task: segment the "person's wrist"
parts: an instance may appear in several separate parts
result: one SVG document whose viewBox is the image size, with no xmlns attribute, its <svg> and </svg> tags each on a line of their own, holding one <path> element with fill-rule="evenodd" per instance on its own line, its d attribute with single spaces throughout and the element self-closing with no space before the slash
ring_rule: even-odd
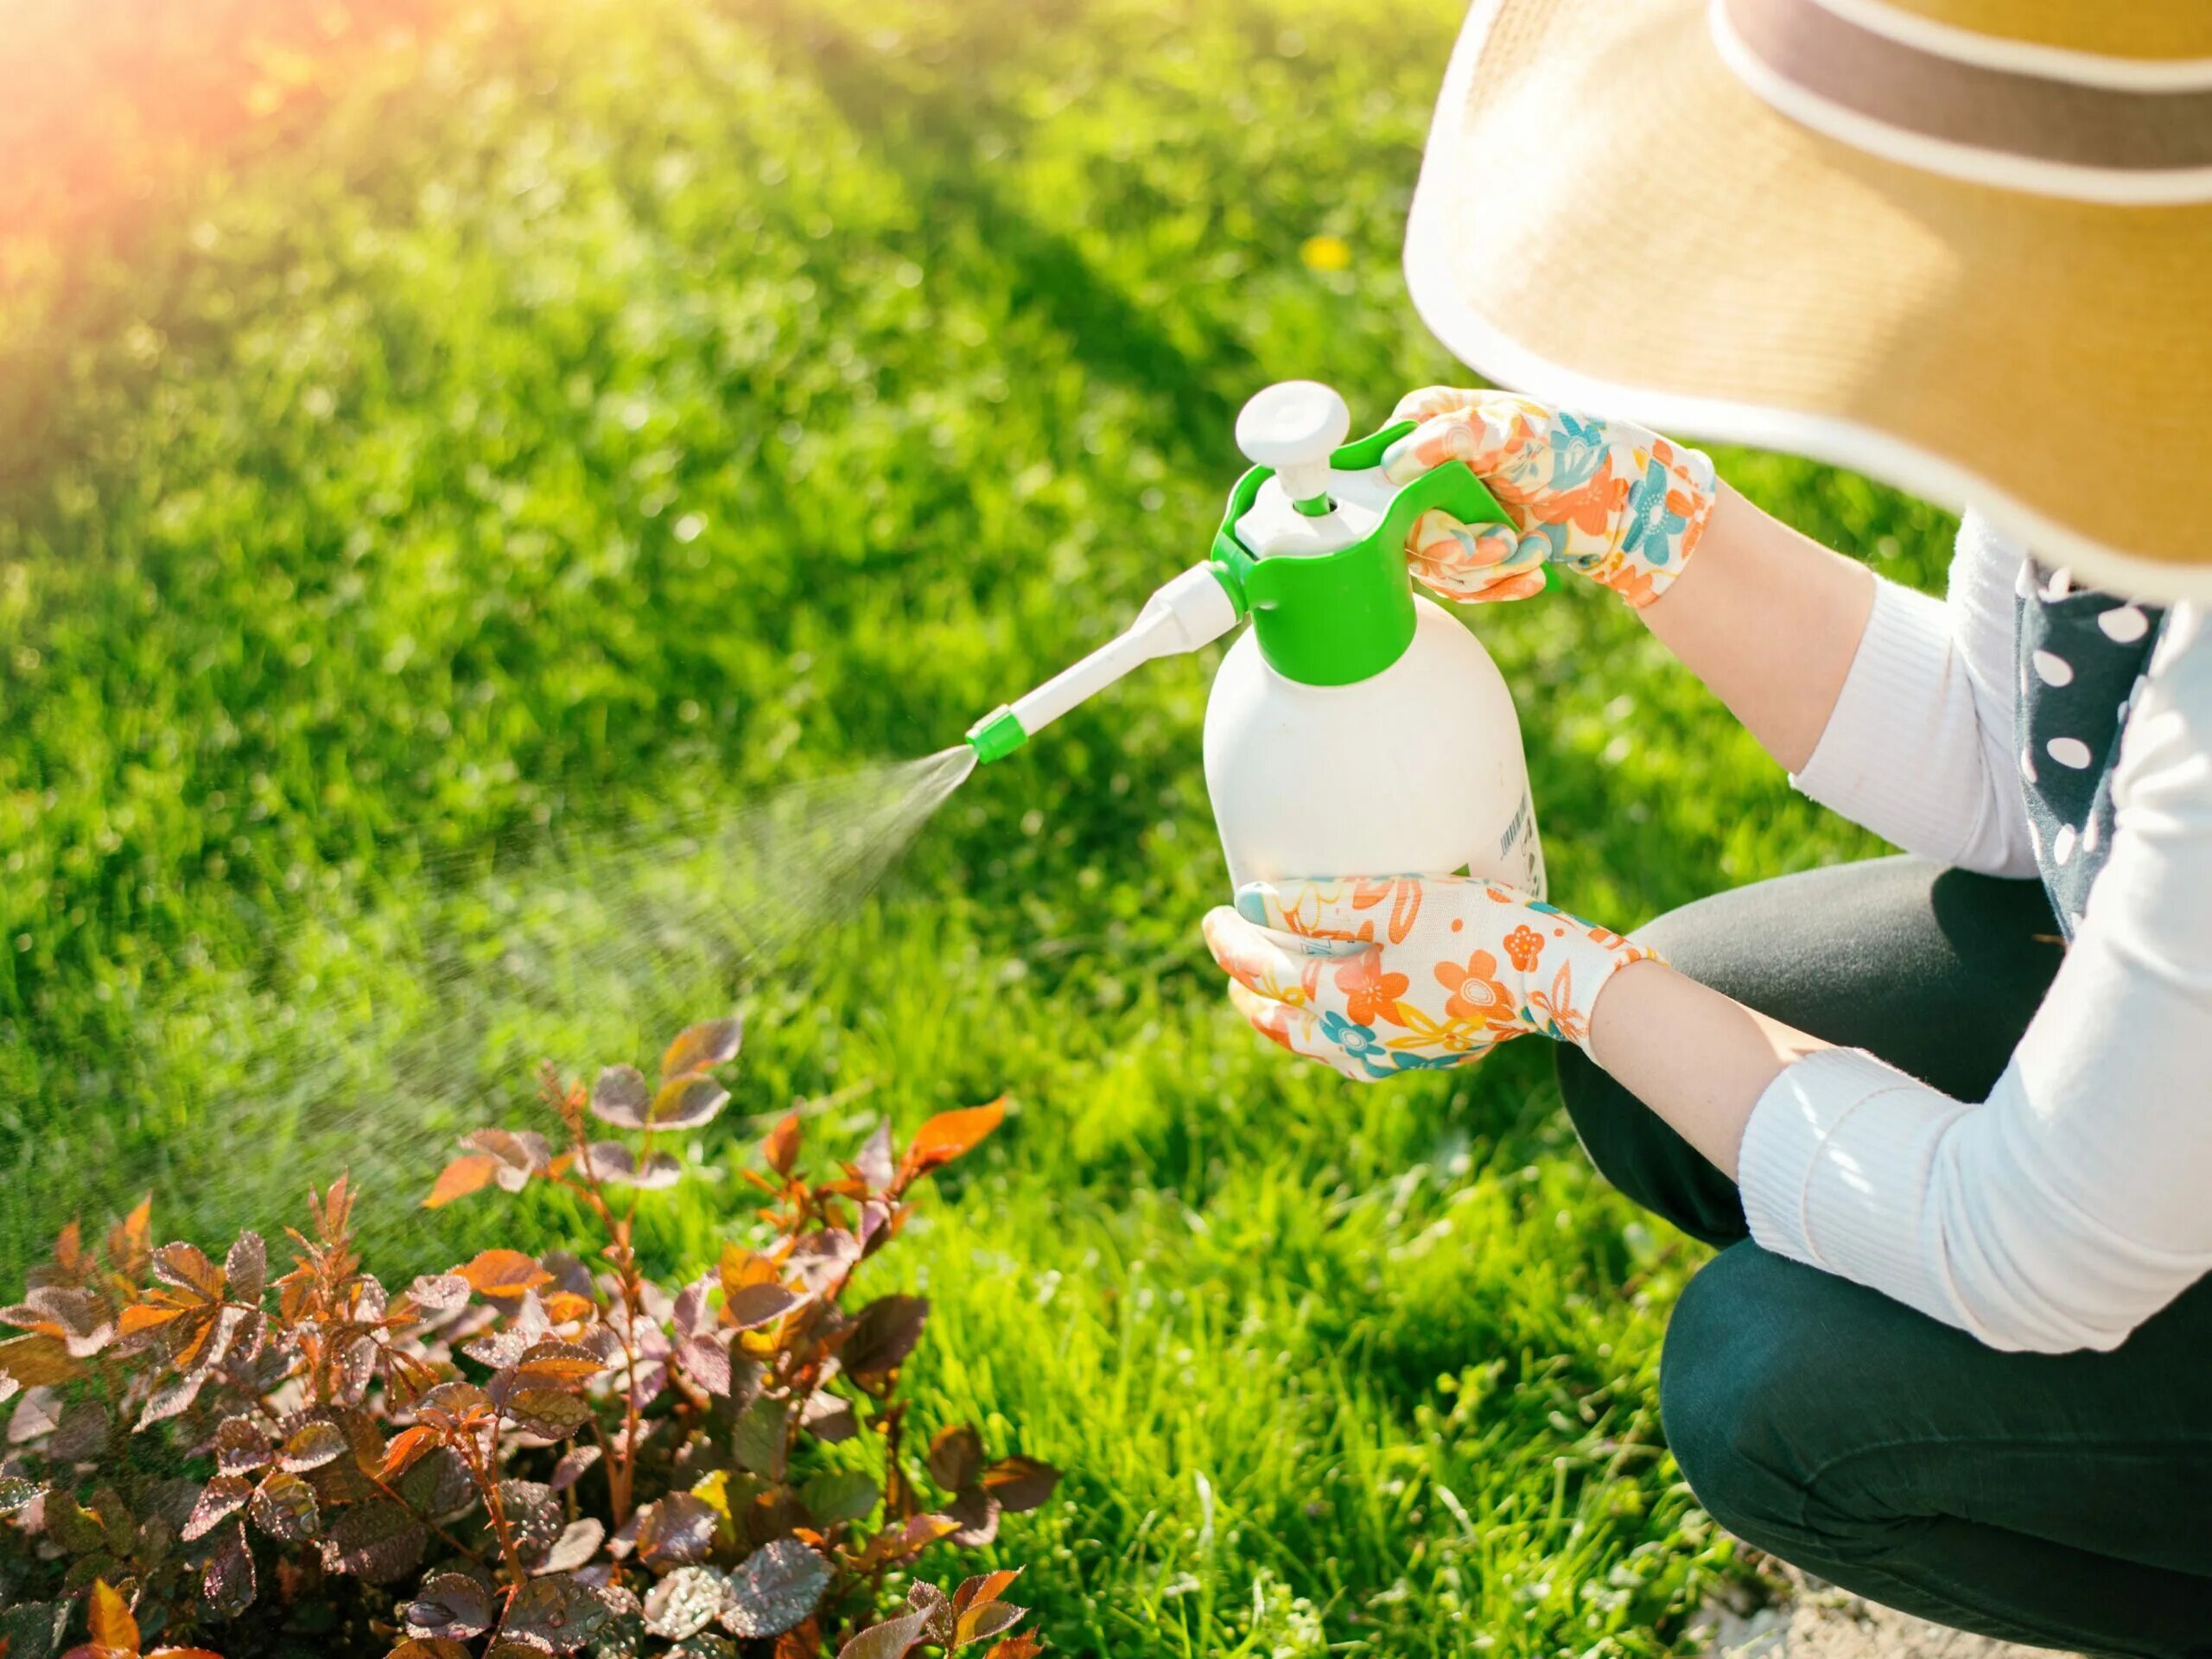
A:
<svg viewBox="0 0 2212 1659">
<path fill-rule="evenodd" d="M 1602 980 L 1591 1002 L 1586 1037 L 1580 1046 L 1594 1064 L 1610 1071 L 1607 1057 L 1613 1052 L 1629 1013 L 1644 989 L 1662 974 L 1674 971 L 1664 960 L 1654 953 L 1620 963 Z"/>
<path fill-rule="evenodd" d="M 1626 936 L 1551 907 L 1531 903 L 1522 919 L 1506 929 L 1499 938 L 1503 961 L 1517 977 L 1523 1023 L 1528 1029 L 1589 1050 L 1591 1027 L 1598 1001 L 1624 968 L 1657 958 L 1656 952 Z"/>
</svg>

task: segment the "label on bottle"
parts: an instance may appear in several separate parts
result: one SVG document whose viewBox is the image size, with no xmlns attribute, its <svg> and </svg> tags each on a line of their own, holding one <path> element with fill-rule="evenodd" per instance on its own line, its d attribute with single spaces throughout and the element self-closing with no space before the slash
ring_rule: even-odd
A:
<svg viewBox="0 0 2212 1659">
<path fill-rule="evenodd" d="M 1501 866 L 1510 871 L 1518 863 L 1518 874 L 1516 885 L 1540 899 L 1545 893 L 1545 876 L 1540 842 L 1535 834 L 1532 798 L 1525 789 L 1518 806 L 1499 841 L 1499 860 Z"/>
</svg>

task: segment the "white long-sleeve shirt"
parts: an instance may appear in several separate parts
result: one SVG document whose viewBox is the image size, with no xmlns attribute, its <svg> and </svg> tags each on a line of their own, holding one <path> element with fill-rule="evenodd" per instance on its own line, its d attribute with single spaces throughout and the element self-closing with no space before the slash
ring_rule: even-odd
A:
<svg viewBox="0 0 2212 1659">
<path fill-rule="evenodd" d="M 1738 1178 L 1753 1237 L 1764 1248 L 1867 1284 L 2002 1350 L 2111 1349 L 2212 1267 L 2212 629 L 2198 606 L 2173 607 L 2126 728 L 2113 786 L 2114 836 L 2063 963 L 2005 1072 L 1986 1102 L 1955 1101 L 1858 1050 L 1826 1050 L 1789 1065 L 1756 1103 L 1740 1147 Z M 1962 526 L 1944 602 L 1884 582 L 1842 692 L 1814 754 L 1793 780 L 1802 791 L 1914 854 L 1986 874 L 2036 875 L 2015 724 L 2014 591 L 2026 554 L 1971 514 Z"/>
</svg>

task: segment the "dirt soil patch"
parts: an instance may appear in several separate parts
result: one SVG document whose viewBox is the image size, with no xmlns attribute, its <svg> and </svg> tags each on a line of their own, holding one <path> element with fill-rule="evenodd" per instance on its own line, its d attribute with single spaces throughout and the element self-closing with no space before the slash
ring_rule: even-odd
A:
<svg viewBox="0 0 2212 1659">
<path fill-rule="evenodd" d="M 1714 1632 L 1705 1659 L 2048 1659 L 2052 1650 L 2019 1646 L 1942 1627 L 1878 1605 L 1792 1571 L 1785 1573 L 1791 1589 L 1784 1599 L 1748 1613 L 1717 1605 L 1711 1611 Z"/>
</svg>

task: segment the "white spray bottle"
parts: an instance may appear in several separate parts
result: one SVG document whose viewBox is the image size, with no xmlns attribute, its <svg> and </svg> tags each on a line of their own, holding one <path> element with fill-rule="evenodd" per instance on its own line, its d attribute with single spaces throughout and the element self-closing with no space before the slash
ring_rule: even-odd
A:
<svg viewBox="0 0 2212 1659">
<path fill-rule="evenodd" d="M 1236 483 L 1211 556 L 1158 589 L 1127 632 L 1042 686 L 976 724 L 968 737 L 982 761 L 1001 759 L 1054 719 L 1147 659 L 1197 650 L 1249 617 L 1253 625 L 1228 651 L 1210 696 L 1204 731 L 1205 772 L 1233 886 L 1303 877 L 1466 873 L 1498 879 L 1542 898 L 1546 880 L 1516 712 L 1504 680 L 1475 636 L 1441 607 L 1413 593 L 1403 548 L 1415 518 L 1436 507 L 1470 524 L 1506 518 L 1473 473 L 1456 461 L 1398 486 L 1380 472 L 1382 451 L 1411 427 L 1404 422 L 1348 445 L 1349 410 L 1330 387 L 1292 381 L 1262 390 L 1239 415 L 1236 442 L 1255 466 Z"/>
</svg>

